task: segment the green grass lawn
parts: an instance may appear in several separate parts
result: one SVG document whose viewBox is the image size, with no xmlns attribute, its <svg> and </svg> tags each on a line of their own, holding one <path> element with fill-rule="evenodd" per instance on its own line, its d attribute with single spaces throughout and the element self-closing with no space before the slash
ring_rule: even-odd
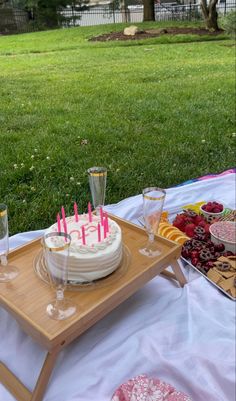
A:
<svg viewBox="0 0 236 401">
<path fill-rule="evenodd" d="M 102 33 L 123 29 L 122 24 L 93 27 L 81 27 L 55 31 L 34 33 L 0 38 L 0 136 L 1 144 L 0 201 L 8 204 L 11 234 L 18 232 L 46 227 L 53 222 L 60 207 L 64 204 L 67 213 L 72 213 L 74 199 L 78 203 L 80 212 L 84 211 L 90 196 L 86 169 L 94 165 L 103 165 L 108 167 L 108 178 L 106 203 L 117 202 L 126 197 L 140 193 L 143 187 L 150 185 L 168 187 L 207 173 L 215 173 L 234 166 L 235 158 L 235 48 L 225 35 L 206 41 L 201 37 L 191 36 L 165 37 L 134 42 L 88 42 L 89 38 Z M 145 27 L 157 27 L 154 23 L 138 25 Z"/>
</svg>

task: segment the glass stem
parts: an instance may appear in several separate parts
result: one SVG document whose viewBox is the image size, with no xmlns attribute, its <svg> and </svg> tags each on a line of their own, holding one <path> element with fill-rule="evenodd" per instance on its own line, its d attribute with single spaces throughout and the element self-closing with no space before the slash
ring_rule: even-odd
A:
<svg viewBox="0 0 236 401">
<path fill-rule="evenodd" d="M 0 258 L 0 262 L 2 266 L 7 266 L 8 262 L 7 260 L 7 256 L 5 255 L 1 255 Z"/>
<path fill-rule="evenodd" d="M 148 233 L 148 239 L 150 243 L 153 243 L 154 241 L 154 234 L 152 233 Z"/>
<path fill-rule="evenodd" d="M 59 287 L 56 291 L 56 305 L 58 306 L 63 303 L 64 299 L 64 290 L 60 288 Z"/>
</svg>

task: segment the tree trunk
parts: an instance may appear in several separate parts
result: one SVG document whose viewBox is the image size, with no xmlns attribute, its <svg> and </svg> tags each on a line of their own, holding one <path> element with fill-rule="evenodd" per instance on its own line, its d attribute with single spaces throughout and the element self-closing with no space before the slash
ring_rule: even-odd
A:
<svg viewBox="0 0 236 401">
<path fill-rule="evenodd" d="M 217 31 L 219 30 L 218 21 L 217 23 L 218 18 L 218 14 L 216 8 L 216 6 L 218 2 L 218 0 L 209 0 L 209 4 L 207 4 L 207 0 L 201 0 L 201 2 L 200 4 L 203 15 L 207 29 L 215 31 Z"/>
<path fill-rule="evenodd" d="M 155 21 L 154 1 L 155 0 L 143 0 L 144 9 L 143 20 L 144 21 Z"/>
</svg>

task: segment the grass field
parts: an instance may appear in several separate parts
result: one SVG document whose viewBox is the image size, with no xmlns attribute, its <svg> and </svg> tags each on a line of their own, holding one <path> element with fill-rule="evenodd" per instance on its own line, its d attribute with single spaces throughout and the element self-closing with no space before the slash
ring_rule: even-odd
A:
<svg viewBox="0 0 236 401">
<path fill-rule="evenodd" d="M 195 36 L 165 37 L 136 42 L 115 42 L 97 43 L 87 41 L 91 36 L 124 28 L 120 25 L 107 26 L 89 27 L 0 37 L 0 137 L 1 143 L 0 202 L 8 203 L 11 234 L 18 232 L 46 227 L 53 222 L 62 204 L 68 213 L 72 213 L 74 199 L 78 203 L 80 212 L 84 211 L 90 196 L 86 169 L 94 165 L 103 165 L 108 167 L 108 178 L 106 203 L 114 203 L 126 197 L 140 193 L 143 187 L 150 185 L 168 187 L 207 173 L 216 173 L 235 165 L 235 48 L 225 35 L 207 41 Z M 157 25 L 149 23 L 141 26 L 151 28 Z"/>
</svg>

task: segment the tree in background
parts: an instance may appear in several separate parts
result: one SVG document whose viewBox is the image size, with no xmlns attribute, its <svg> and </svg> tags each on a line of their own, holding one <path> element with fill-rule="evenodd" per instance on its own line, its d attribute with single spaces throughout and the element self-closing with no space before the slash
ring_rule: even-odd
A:
<svg viewBox="0 0 236 401">
<path fill-rule="evenodd" d="M 218 0 L 209 0 L 209 2 L 206 1 L 208 0 L 201 0 L 200 4 L 202 12 L 205 22 L 207 29 L 215 31 L 219 30 L 218 21 L 218 14 L 216 8 L 216 6 L 218 2 Z"/>
<path fill-rule="evenodd" d="M 37 2 L 36 15 L 38 22 L 48 28 L 52 28 L 60 26 L 63 21 L 64 18 L 62 14 L 58 13 L 58 9 L 61 7 L 65 7 L 72 2 L 65 0 L 38 0 Z"/>
<path fill-rule="evenodd" d="M 71 0 L 11 0 L 14 7 L 20 8 L 25 10 L 29 13 L 29 18 L 33 20 L 35 24 L 41 28 L 45 27 L 46 28 L 52 28 L 60 26 L 65 18 L 62 13 L 59 12 L 60 8 L 63 8 L 75 2 Z"/>
<path fill-rule="evenodd" d="M 143 21 L 155 21 L 155 13 L 154 4 L 154 0 L 143 0 L 144 12 L 143 17 Z"/>
</svg>

